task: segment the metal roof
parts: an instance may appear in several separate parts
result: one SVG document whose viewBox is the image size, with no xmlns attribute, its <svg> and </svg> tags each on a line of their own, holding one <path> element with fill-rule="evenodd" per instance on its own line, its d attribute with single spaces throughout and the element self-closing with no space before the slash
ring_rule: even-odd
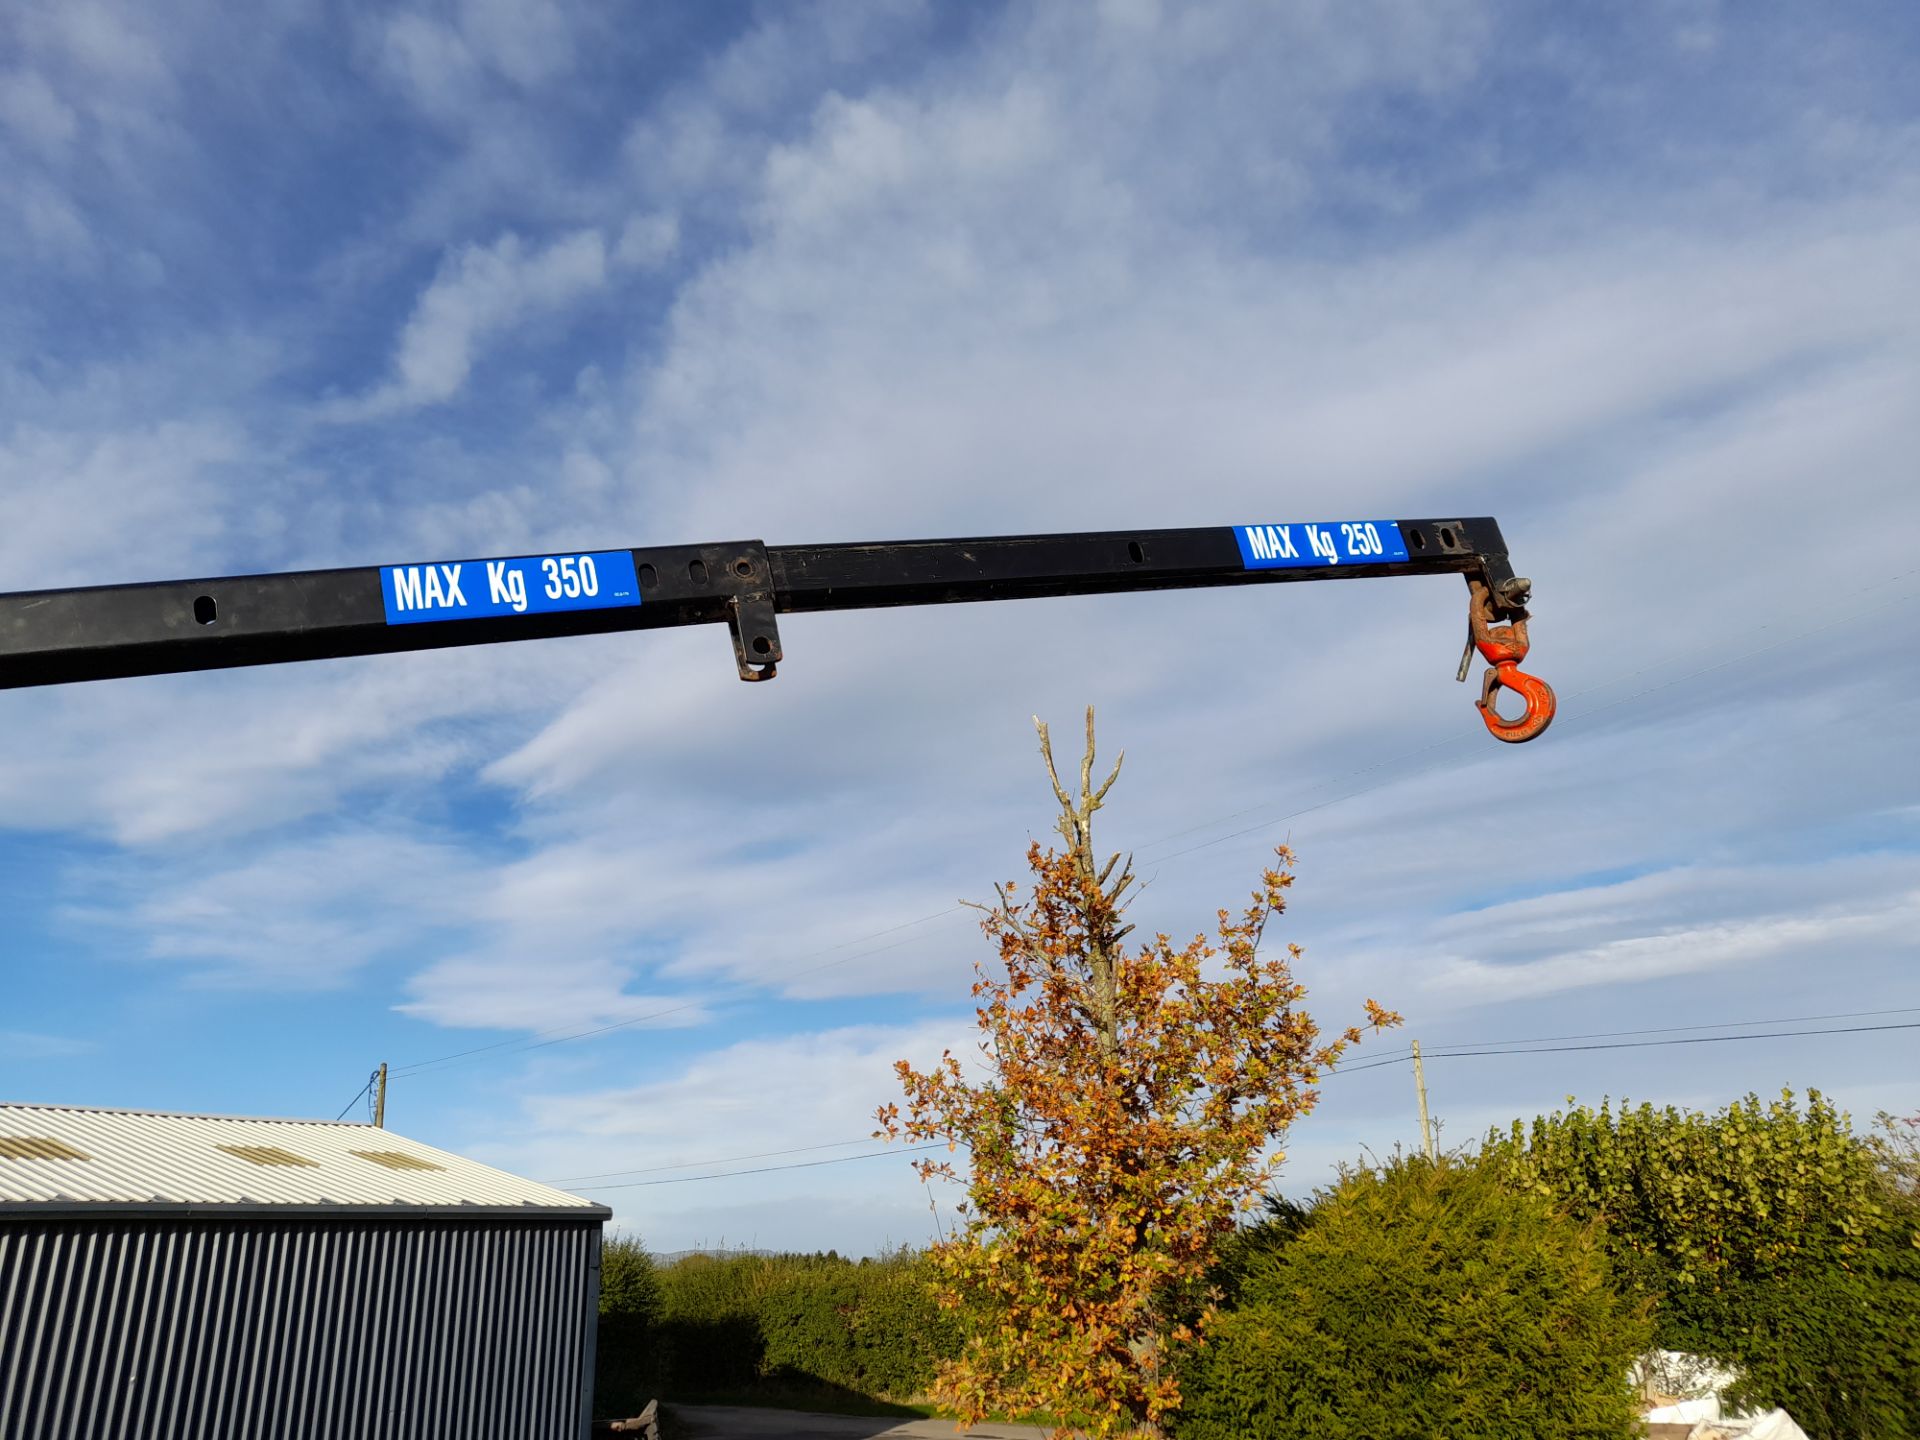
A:
<svg viewBox="0 0 1920 1440">
<path fill-rule="evenodd" d="M 0 1104 L 0 1212 L 137 1208 L 158 1210 L 304 1207 L 331 1211 L 405 1208 L 443 1213 L 564 1211 L 583 1220 L 611 1213 L 587 1200 L 362 1123 L 185 1115 L 30 1104 Z"/>
</svg>

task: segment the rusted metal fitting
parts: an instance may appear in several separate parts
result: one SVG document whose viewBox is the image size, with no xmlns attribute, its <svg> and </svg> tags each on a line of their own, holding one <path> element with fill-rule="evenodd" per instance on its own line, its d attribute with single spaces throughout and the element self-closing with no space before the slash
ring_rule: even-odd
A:
<svg viewBox="0 0 1920 1440">
<path fill-rule="evenodd" d="M 1529 648 L 1526 611 L 1515 610 L 1509 623 L 1494 624 L 1494 599 L 1485 581 L 1470 578 L 1469 644 L 1488 662 L 1481 695 L 1476 704 L 1491 735 L 1504 742 L 1521 743 L 1537 737 L 1550 725 L 1556 710 L 1555 694 L 1547 683 L 1518 669 Z M 1524 698 L 1527 707 L 1520 718 L 1508 721 L 1495 710 L 1494 699 L 1501 688 L 1513 690 Z"/>
</svg>

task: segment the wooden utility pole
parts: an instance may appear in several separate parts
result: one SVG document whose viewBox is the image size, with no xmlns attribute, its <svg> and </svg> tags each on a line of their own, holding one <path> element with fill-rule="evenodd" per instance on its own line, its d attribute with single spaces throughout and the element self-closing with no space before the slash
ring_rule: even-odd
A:
<svg viewBox="0 0 1920 1440">
<path fill-rule="evenodd" d="M 1415 1039 L 1411 1044 L 1414 1074 L 1418 1099 L 1423 1152 L 1430 1163 L 1436 1160 L 1432 1129 L 1429 1118 L 1428 1101 L 1420 1045 Z M 382 1072 L 384 1090 L 384 1065 Z"/>
<path fill-rule="evenodd" d="M 382 1062 L 378 1067 L 374 1114 L 374 1123 L 377 1128 L 384 1128 L 384 1119 L 388 1072 L 387 1062 Z M 1423 1093 L 1423 1121 L 1424 1119 L 1424 1091 Z M 1417 1045 L 1416 1047 L 1416 1065 L 1417 1063 Z"/>
</svg>

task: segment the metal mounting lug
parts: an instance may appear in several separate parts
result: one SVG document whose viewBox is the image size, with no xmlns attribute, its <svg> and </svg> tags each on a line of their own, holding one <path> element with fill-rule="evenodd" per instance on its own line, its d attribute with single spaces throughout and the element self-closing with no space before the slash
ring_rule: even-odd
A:
<svg viewBox="0 0 1920 1440">
<path fill-rule="evenodd" d="M 739 677 L 742 681 L 757 682 L 775 678 L 782 652 L 771 591 L 755 591 L 732 595 L 728 601 L 727 620 L 735 651 Z"/>
</svg>

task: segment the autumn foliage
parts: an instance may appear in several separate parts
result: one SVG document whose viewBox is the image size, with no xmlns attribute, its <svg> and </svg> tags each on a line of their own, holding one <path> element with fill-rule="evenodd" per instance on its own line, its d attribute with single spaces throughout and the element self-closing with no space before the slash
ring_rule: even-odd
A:
<svg viewBox="0 0 1920 1440">
<path fill-rule="evenodd" d="M 1038 731 L 1060 813 L 1061 849 L 1029 848 L 1030 885 L 1001 885 L 981 924 L 997 951 L 997 964 L 978 966 L 975 984 L 982 1065 L 968 1068 L 949 1051 L 926 1072 L 898 1063 L 906 1103 L 880 1109 L 881 1135 L 915 1141 L 943 1139 L 965 1158 L 919 1162 L 923 1176 L 953 1179 L 963 1163 L 968 1197 L 960 1230 L 930 1252 L 943 1303 L 966 1314 L 970 1333 L 964 1353 L 942 1370 L 935 1394 L 967 1424 L 995 1413 L 1049 1412 L 1060 1421 L 1055 1435 L 1149 1433 L 1179 1404 L 1176 1352 L 1199 1341 L 1214 1316 L 1206 1276 L 1220 1242 L 1272 1181 L 1281 1158 L 1274 1145 L 1316 1103 L 1316 1080 L 1363 1033 L 1358 1026 L 1324 1042 L 1290 968 L 1299 947 L 1262 947 L 1269 922 L 1284 909 L 1293 858 L 1283 847 L 1243 911 L 1218 911 L 1214 935 L 1177 945 L 1164 933 L 1128 948 L 1123 912 L 1134 877 L 1118 855 L 1097 863 L 1091 824 L 1120 770 L 1095 787 L 1092 711 L 1076 794 L 1061 784 L 1044 724 Z M 1377 1029 L 1400 1019 L 1369 1000 L 1365 1023 Z"/>
</svg>

